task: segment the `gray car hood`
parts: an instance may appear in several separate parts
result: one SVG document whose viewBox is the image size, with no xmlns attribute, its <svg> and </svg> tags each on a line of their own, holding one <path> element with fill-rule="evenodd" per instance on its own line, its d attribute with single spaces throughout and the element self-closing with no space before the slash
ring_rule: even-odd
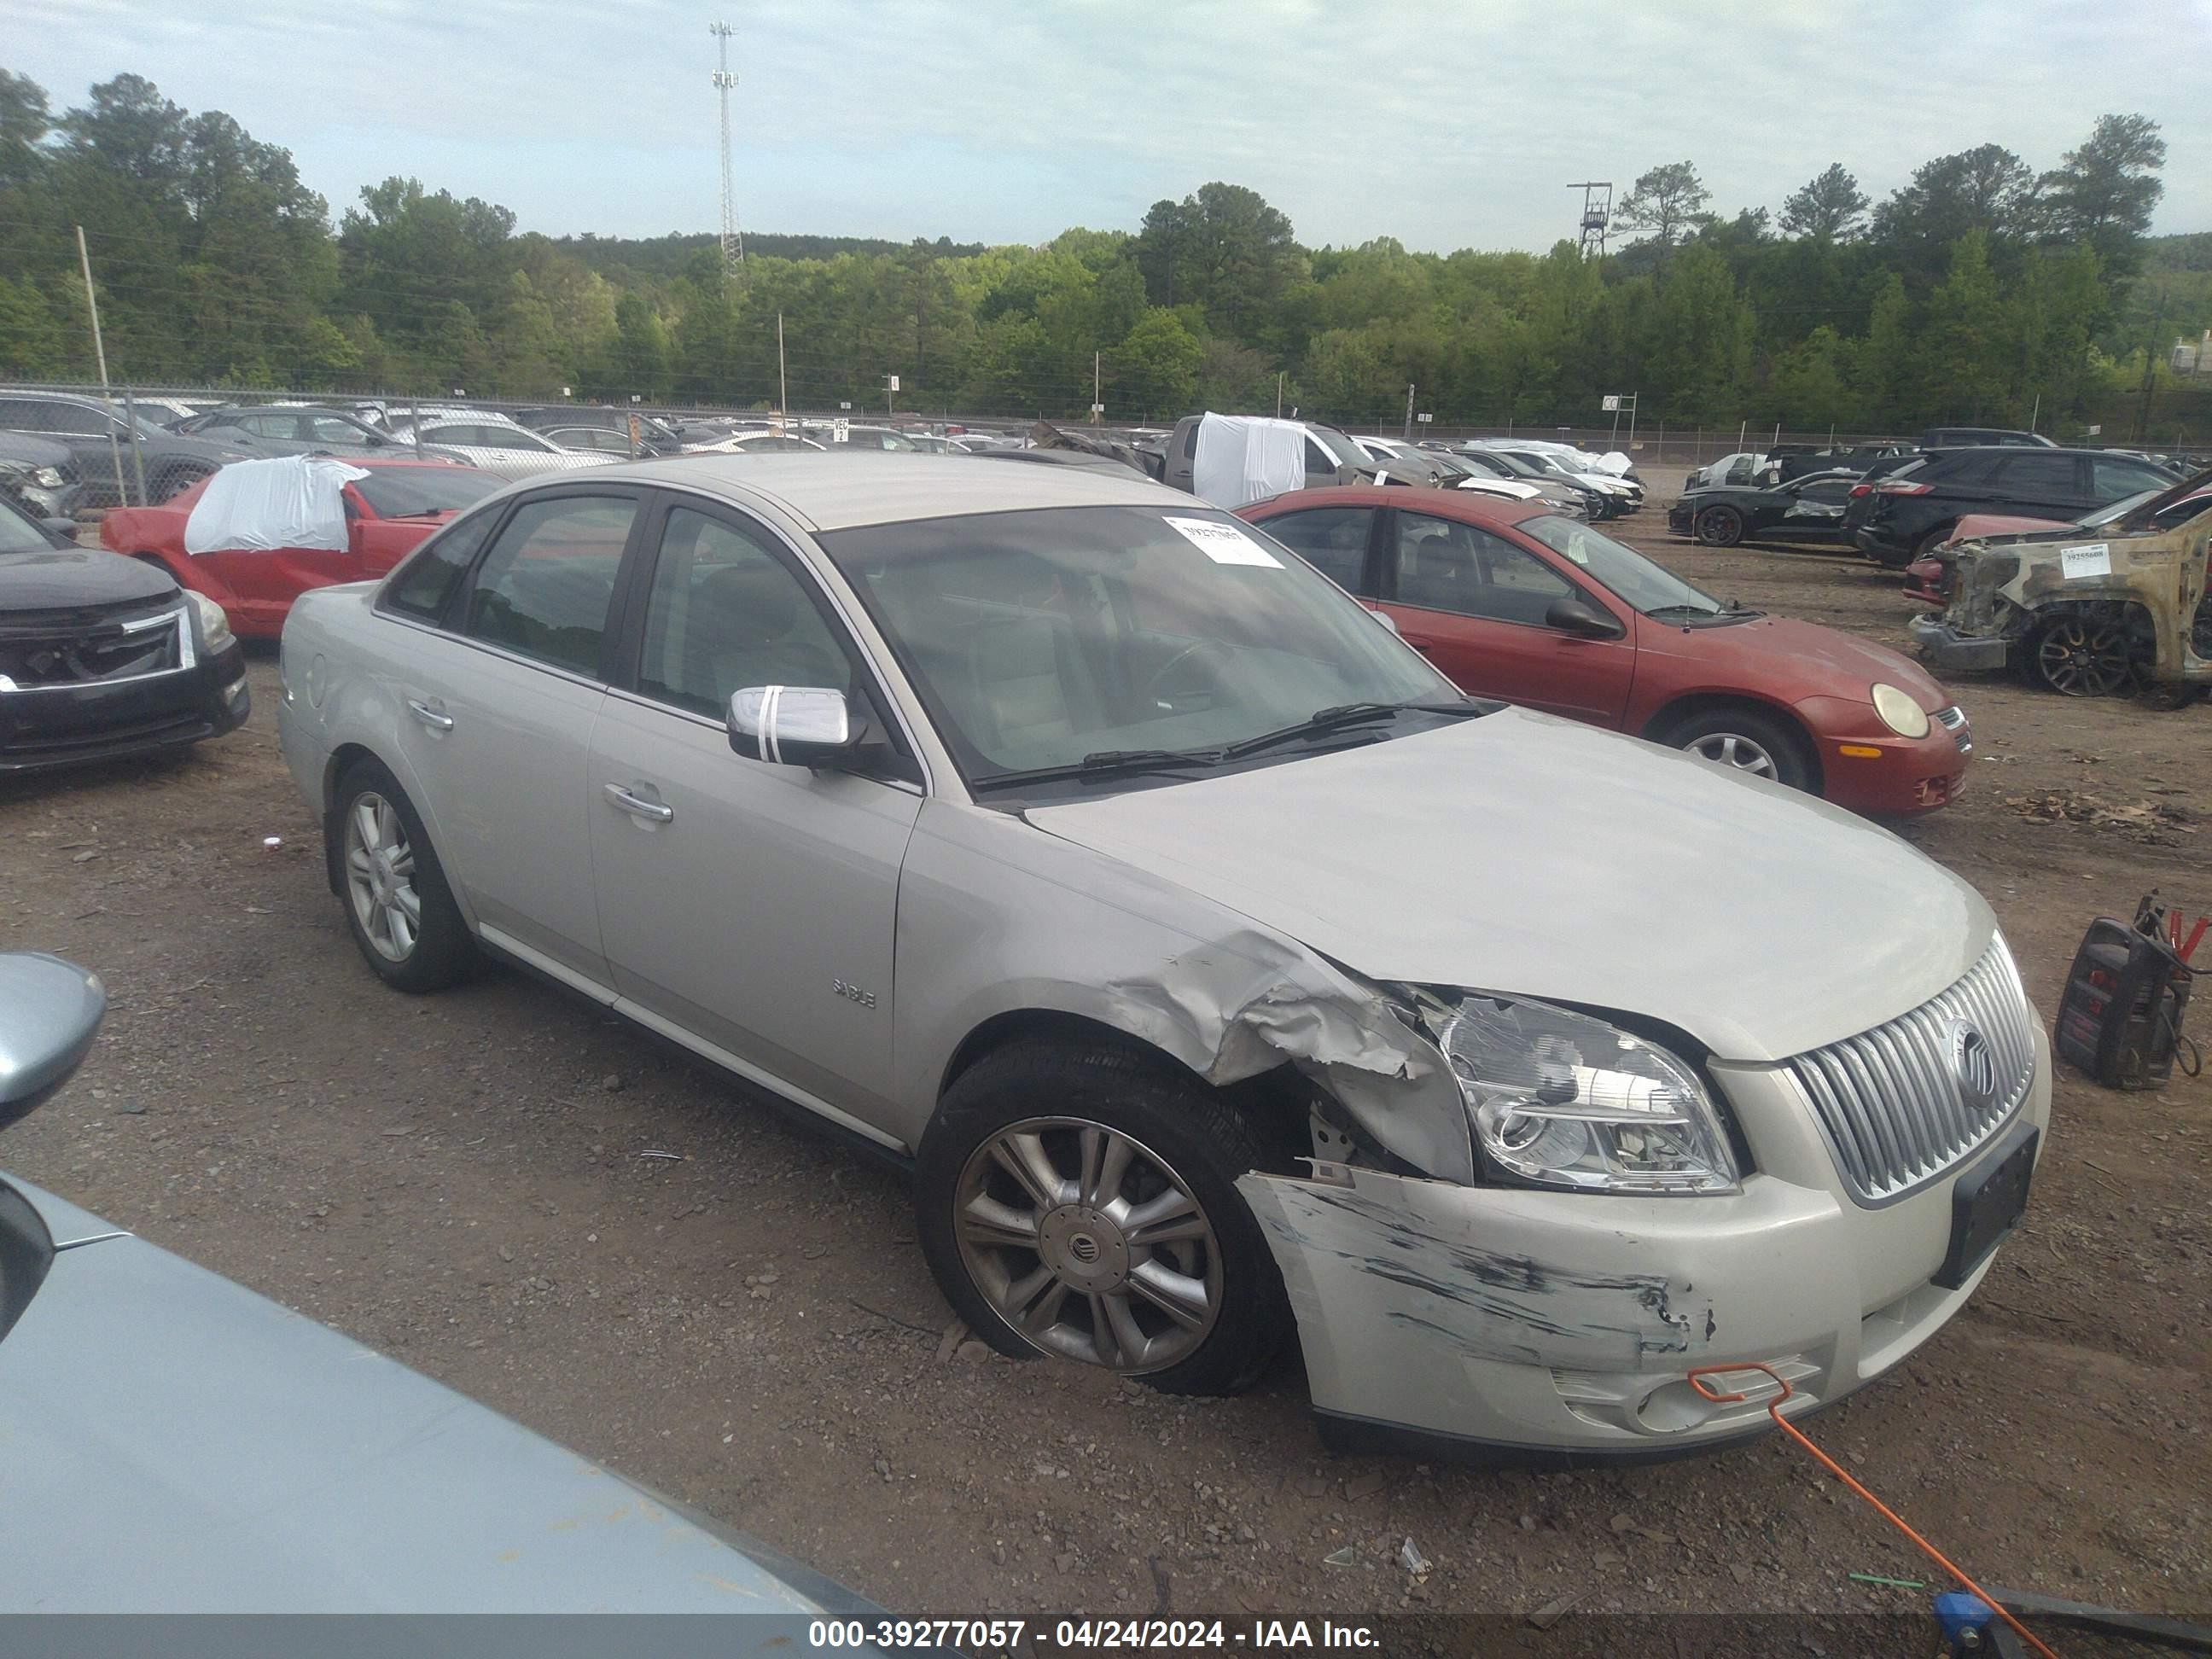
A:
<svg viewBox="0 0 2212 1659">
<path fill-rule="evenodd" d="M 1989 945 L 1995 921 L 1979 894 L 1886 830 L 1808 797 L 1646 743 L 1515 707 L 1426 732 L 1272 767 L 1028 811 L 1037 828 L 1200 893 L 1370 979 L 1468 987 L 1636 1012 L 1679 1026 L 1725 1060 L 1777 1060 L 1873 1026 L 1916 1006 L 1960 977 Z"/>
</svg>

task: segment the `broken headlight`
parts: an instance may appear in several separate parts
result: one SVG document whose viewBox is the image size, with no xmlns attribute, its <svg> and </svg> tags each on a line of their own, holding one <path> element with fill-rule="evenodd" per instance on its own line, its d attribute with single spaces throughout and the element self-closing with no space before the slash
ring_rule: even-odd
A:
<svg viewBox="0 0 2212 1659">
<path fill-rule="evenodd" d="M 1651 1194 L 1731 1193 L 1738 1188 L 1738 1170 L 1717 1109 L 1691 1066 L 1662 1048 L 1603 1021 L 1542 1003 L 1468 994 L 1443 1028 L 1440 1043 L 1457 1078 L 1479 1148 L 1498 1170 L 1521 1182 L 1548 1188 Z"/>
</svg>

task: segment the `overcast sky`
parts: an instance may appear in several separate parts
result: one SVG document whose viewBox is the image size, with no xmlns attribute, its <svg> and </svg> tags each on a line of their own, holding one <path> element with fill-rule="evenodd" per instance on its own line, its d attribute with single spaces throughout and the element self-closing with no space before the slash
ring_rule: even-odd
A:
<svg viewBox="0 0 2212 1659">
<path fill-rule="evenodd" d="M 1995 141 L 2046 169 L 2106 112 L 2142 112 L 2161 122 L 2170 150 L 2157 231 L 2212 230 L 2212 102 L 2205 95 L 2212 0 L 1820 0 L 1637 3 L 1577 0 L 348 0 L 325 6 L 286 0 L 9 0 L 16 21 L 0 62 L 43 83 L 58 109 L 117 72 L 142 73 L 189 110 L 225 109 L 260 138 L 289 147 L 337 216 L 364 185 L 396 173 L 514 208 L 524 229 L 632 235 L 715 229 L 720 209 L 711 21 L 734 25 L 737 206 L 744 229 L 1035 243 L 1073 225 L 1134 229 L 1151 203 L 1218 178 L 1260 190 L 1314 246 L 1394 235 L 1414 249 L 1544 247 L 1575 229 L 1577 179 L 1631 180 L 1655 162 L 1694 161 L 1721 210 L 1769 206 L 1834 160 L 1879 200 L 1929 157 Z"/>
</svg>

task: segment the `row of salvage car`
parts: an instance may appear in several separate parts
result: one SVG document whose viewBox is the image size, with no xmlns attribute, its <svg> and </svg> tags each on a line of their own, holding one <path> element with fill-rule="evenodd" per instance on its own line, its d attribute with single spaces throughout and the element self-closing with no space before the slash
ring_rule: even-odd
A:
<svg viewBox="0 0 2212 1659">
<path fill-rule="evenodd" d="M 404 493 L 468 471 L 399 460 L 252 462 L 155 520 L 111 519 L 198 582 L 251 511 L 284 511 L 337 535 L 357 568 L 295 573 L 281 628 L 280 748 L 325 838 L 326 879 L 368 968 L 403 994 L 453 985 L 485 957 L 521 963 L 915 1165 L 917 1236 L 947 1298 L 985 1341 L 1206 1395 L 1242 1389 L 1296 1340 L 1328 1443 L 1430 1447 L 1492 1458 L 1647 1458 L 1763 1432 L 1763 1377 L 1721 1403 L 1690 1386 L 1692 1367 L 1759 1364 L 1825 1403 L 1893 1367 L 1964 1304 L 2021 1206 L 2048 1111 L 2048 1052 L 1989 906 L 1898 837 L 1814 798 L 1908 812 L 1948 801 L 1970 754 L 1959 710 L 1902 656 L 1715 600 L 1546 497 L 1305 481 L 1304 432 L 1203 415 L 1187 433 L 1193 483 L 1285 472 L 1298 488 L 1226 505 L 1147 478 L 1100 449 L 1044 446 L 997 465 L 903 453 L 690 453 L 523 481 L 460 503 Z M 167 590 L 179 650 L 215 655 L 216 605 Z M 96 676 L 19 687 L 6 701 L 94 702 Z M 105 550 L 51 550 L 19 568 L 144 568 Z M 1776 938 L 1824 942 L 1777 972 Z"/>
<path fill-rule="evenodd" d="M 1711 546 L 1765 542 L 1851 547 L 1878 565 L 1905 571 L 1905 593 L 1936 608 L 1911 619 L 1910 635 L 1926 659 L 1943 671 L 2013 671 L 2063 695 L 2147 695 L 2170 706 L 2196 701 L 2212 683 L 2212 601 L 2205 580 L 2207 544 L 2212 541 L 2212 477 L 2189 458 L 2062 447 L 2031 434 L 1950 428 L 1923 435 L 1931 447 L 1887 444 L 1830 459 L 1735 455 L 1695 473 L 1669 511 L 1669 528 Z"/>
</svg>

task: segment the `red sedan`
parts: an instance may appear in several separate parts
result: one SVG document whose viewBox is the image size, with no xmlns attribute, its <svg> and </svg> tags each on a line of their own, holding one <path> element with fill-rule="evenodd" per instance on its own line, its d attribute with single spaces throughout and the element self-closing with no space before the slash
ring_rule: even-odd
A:
<svg viewBox="0 0 2212 1659">
<path fill-rule="evenodd" d="M 370 475 L 343 486 L 349 545 L 344 551 L 319 549 L 234 550 L 188 555 L 185 550 L 185 521 L 209 485 L 206 478 L 160 505 L 112 510 L 100 520 L 101 544 L 112 550 L 159 563 L 182 586 L 202 593 L 222 605 L 233 630 L 242 637 L 276 639 L 295 598 L 309 588 L 382 576 L 446 520 L 506 483 L 496 475 L 444 462 L 348 458 Z"/>
<path fill-rule="evenodd" d="M 1450 492 L 1405 492 L 1343 488 L 1291 492 L 1237 510 L 1376 610 L 1464 690 L 1626 732 L 1809 791 L 1855 811 L 1905 816 L 1947 805 L 1960 788 L 1972 748 L 1966 718 L 1935 679 L 1902 654 L 1829 629 L 1726 605 L 1596 529 L 1530 504 Z"/>
</svg>

